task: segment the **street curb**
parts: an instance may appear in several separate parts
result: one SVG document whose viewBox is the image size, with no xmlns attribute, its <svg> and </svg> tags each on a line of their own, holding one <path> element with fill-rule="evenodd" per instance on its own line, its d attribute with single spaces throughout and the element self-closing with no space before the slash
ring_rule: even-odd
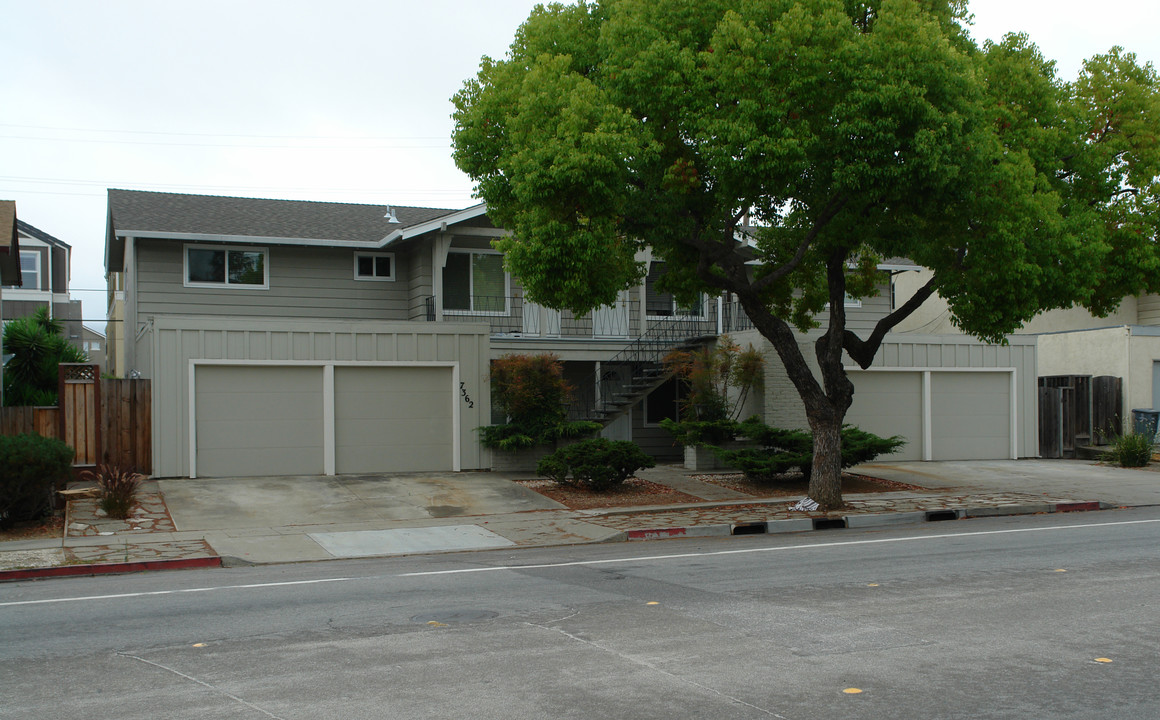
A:
<svg viewBox="0 0 1160 720">
<path fill-rule="evenodd" d="M 104 563 L 80 565 L 73 565 L 0 571 L 0 582 L 34 579 L 109 574 L 119 574 L 155 570 L 171 570 L 201 568 L 222 567 L 221 557 L 210 557 L 114 563 Z"/>
<path fill-rule="evenodd" d="M 1107 510 L 1116 506 L 1098 501 L 1078 501 L 1055 503 L 1033 503 L 965 508 L 949 508 L 941 510 L 923 510 L 891 513 L 853 514 L 840 517 L 805 517 L 733 524 L 692 525 L 683 527 L 643 528 L 624 531 L 626 541 L 659 540 L 676 538 L 715 537 L 760 534 L 775 534 L 846 528 L 853 529 L 866 529 L 936 522 L 958 519 Z"/>
</svg>

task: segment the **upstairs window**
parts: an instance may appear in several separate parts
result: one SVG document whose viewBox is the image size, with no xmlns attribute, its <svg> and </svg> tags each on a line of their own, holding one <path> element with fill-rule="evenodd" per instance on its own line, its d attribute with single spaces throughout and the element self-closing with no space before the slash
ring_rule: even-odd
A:
<svg viewBox="0 0 1160 720">
<path fill-rule="evenodd" d="M 354 258 L 355 266 L 355 279 L 360 280 L 395 281 L 395 270 L 394 255 L 389 253 L 356 253 Z"/>
<path fill-rule="evenodd" d="M 450 251 L 443 272 L 443 306 L 445 311 L 485 314 L 506 314 L 508 309 L 508 275 L 504 272 L 502 254 L 483 251 Z"/>
<path fill-rule="evenodd" d="M 682 306 L 676 300 L 673 294 L 660 291 L 656 286 L 665 273 L 665 262 L 655 261 L 650 264 L 646 282 L 646 312 L 649 317 L 661 318 L 666 317 L 705 318 L 705 300 L 703 296 L 691 306 Z"/>
<path fill-rule="evenodd" d="M 20 251 L 20 258 L 22 281 L 22 288 L 36 290 L 40 289 L 40 264 L 41 254 L 37 251 Z"/>
<path fill-rule="evenodd" d="M 186 246 L 185 261 L 185 286 L 190 287 L 226 287 L 244 289 L 268 289 L 267 250 L 262 248 L 196 246 Z"/>
<path fill-rule="evenodd" d="M 35 250 L 20 250 L 19 257 L 22 285 L 18 286 L 5 286 L 13 289 L 34 290 L 40 290 L 40 262 L 41 254 Z"/>
</svg>

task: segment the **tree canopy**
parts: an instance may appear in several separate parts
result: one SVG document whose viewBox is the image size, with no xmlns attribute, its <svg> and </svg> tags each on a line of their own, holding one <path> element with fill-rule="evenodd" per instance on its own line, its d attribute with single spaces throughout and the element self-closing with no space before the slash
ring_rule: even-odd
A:
<svg viewBox="0 0 1160 720">
<path fill-rule="evenodd" d="M 870 364 L 886 333 L 936 291 L 947 300 L 955 324 L 981 339 L 998 341 L 1040 311 L 1077 304 L 1105 314 L 1126 294 L 1157 287 L 1160 84 L 1154 69 L 1118 47 L 1087 62 L 1077 80 L 1065 83 L 1028 37 L 1019 34 L 979 46 L 972 38 L 965 0 L 611 0 L 536 8 L 519 30 L 504 60 L 483 59 L 479 72 L 455 97 L 455 160 L 474 180 L 494 219 L 513 233 L 499 244 L 532 300 L 581 312 L 609 302 L 642 276 L 638 252 L 645 247 L 667 262 L 666 287 L 687 299 L 700 292 L 732 292 L 777 351 L 806 406 L 816 443 L 834 442 L 853 393 L 842 367 L 843 352 L 864 368 Z M 934 271 L 927 286 L 863 337 L 847 329 L 843 299 L 874 294 L 881 259 L 902 256 Z M 817 328 L 818 379 L 803 358 L 793 332 Z M 815 483 L 837 483 L 835 454 L 826 449 L 828 472 L 813 472 Z"/>
</svg>

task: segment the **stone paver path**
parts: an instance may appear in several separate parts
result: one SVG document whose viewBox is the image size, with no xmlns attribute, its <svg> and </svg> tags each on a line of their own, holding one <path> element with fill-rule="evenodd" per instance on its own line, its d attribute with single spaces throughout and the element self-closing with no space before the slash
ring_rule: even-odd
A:
<svg viewBox="0 0 1160 720">
<path fill-rule="evenodd" d="M 68 537 L 82 537 L 162 532 L 173 532 L 176 528 L 163 499 L 155 483 L 145 483 L 137 495 L 137 501 L 127 520 L 118 520 L 107 517 L 99 507 L 99 498 L 77 498 L 69 501 L 68 523 L 66 531 Z"/>
<path fill-rule="evenodd" d="M 189 540 L 147 544 L 127 542 L 115 542 L 103 545 L 76 546 L 65 548 L 66 561 L 81 564 L 146 562 L 165 560 L 176 560 L 217 556 L 211 548 L 204 540 Z"/>
</svg>

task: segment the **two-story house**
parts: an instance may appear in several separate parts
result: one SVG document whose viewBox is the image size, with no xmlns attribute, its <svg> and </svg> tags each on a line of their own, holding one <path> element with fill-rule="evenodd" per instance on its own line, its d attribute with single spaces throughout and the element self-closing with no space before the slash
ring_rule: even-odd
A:
<svg viewBox="0 0 1160 720">
<path fill-rule="evenodd" d="M 65 336 L 79 348 L 83 348 L 81 302 L 71 298 L 69 290 L 71 271 L 71 246 L 49 234 L 17 218 L 16 224 L 19 246 L 18 252 L 21 281 L 19 285 L 4 286 L 2 318 L 6 321 L 31 315 L 37 308 L 48 307 L 52 317 L 62 321 Z"/>
<path fill-rule="evenodd" d="M 576 388 L 576 416 L 604 418 L 607 436 L 634 440 L 658 457 L 676 458 L 681 451 L 657 424 L 676 413 L 677 391 L 657 370 L 660 357 L 682 342 L 705 342 L 726 331 L 773 354 L 731 303 L 708 297 L 686 308 L 655 288 L 664 266 L 643 253 L 649 276 L 612 305 L 578 317 L 529 303 L 491 242 L 506 232 L 491 223 L 482 204 L 461 210 L 221 197 L 110 189 L 105 264 L 110 283 L 109 363 L 119 374 L 152 378 L 155 473 L 161 476 L 319 474 L 490 468 L 494 459 L 479 443 L 475 428 L 493 422 L 487 369 L 491 360 L 508 353 L 552 352 L 564 360 L 566 376 Z M 987 376 L 987 401 L 1004 423 L 985 422 L 992 441 L 980 452 L 1005 457 L 1028 454 L 1023 400 L 1014 378 L 1026 371 L 1026 357 L 958 350 L 962 338 L 945 347 L 930 338 L 913 338 L 884 352 L 880 367 L 860 373 L 859 390 L 878 400 L 859 410 L 875 432 L 893 426 L 881 400 L 896 391 L 905 393 L 906 430 L 916 436 L 909 450 L 918 459 L 956 455 L 958 450 L 942 443 L 962 429 L 940 422 L 943 401 Z M 766 392 L 750 409 L 777 423 L 801 425 L 802 408 L 774 360 Z M 876 297 L 860 310 L 867 324 L 889 311 L 887 301 Z M 970 418 L 975 405 L 964 398 L 958 406 Z"/>
</svg>

